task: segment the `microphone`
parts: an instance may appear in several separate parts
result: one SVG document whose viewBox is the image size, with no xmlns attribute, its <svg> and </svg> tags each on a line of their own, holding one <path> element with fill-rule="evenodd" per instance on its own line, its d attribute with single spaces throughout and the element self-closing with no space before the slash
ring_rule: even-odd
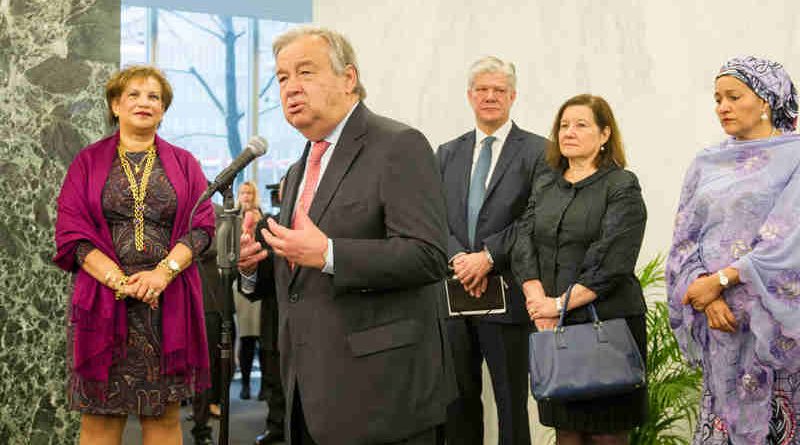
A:
<svg viewBox="0 0 800 445">
<path fill-rule="evenodd" d="M 243 170 L 251 161 L 257 157 L 264 155 L 267 151 L 268 145 L 267 140 L 259 136 L 254 136 L 249 139 L 246 147 L 234 161 L 227 167 L 223 171 L 219 173 L 200 198 L 198 202 L 204 201 L 212 196 L 213 194 L 231 183 L 239 172 Z"/>
</svg>

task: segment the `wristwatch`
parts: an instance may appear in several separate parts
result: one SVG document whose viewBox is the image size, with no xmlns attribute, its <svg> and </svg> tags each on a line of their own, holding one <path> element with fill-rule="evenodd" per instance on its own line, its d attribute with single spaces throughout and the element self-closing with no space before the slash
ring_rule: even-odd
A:
<svg viewBox="0 0 800 445">
<path fill-rule="evenodd" d="M 563 301 L 560 296 L 555 298 L 555 303 L 556 311 L 560 313 L 561 313 L 564 308 L 563 307 Z"/>
<path fill-rule="evenodd" d="M 729 279 L 725 274 L 723 270 L 719 270 L 717 273 L 718 279 L 719 279 L 719 283 L 723 289 L 727 289 L 729 286 Z"/>
<path fill-rule="evenodd" d="M 158 263 L 158 267 L 164 269 L 168 272 L 170 276 L 170 280 L 174 279 L 181 270 L 179 264 L 174 259 L 165 258 Z"/>
</svg>

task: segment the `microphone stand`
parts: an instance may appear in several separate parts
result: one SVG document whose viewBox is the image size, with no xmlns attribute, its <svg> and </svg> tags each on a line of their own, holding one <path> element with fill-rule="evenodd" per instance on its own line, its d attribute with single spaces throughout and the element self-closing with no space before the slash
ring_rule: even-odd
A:
<svg viewBox="0 0 800 445">
<path fill-rule="evenodd" d="M 220 270 L 220 295 L 222 299 L 222 317 L 220 351 L 220 363 L 221 415 L 218 441 L 218 445 L 229 445 L 230 385 L 233 375 L 233 288 L 238 272 L 237 265 L 239 252 L 241 227 L 239 209 L 235 208 L 235 204 L 231 184 L 220 190 L 223 197 L 223 213 L 219 218 L 219 223 L 216 236 L 217 248 L 217 263 Z"/>
</svg>

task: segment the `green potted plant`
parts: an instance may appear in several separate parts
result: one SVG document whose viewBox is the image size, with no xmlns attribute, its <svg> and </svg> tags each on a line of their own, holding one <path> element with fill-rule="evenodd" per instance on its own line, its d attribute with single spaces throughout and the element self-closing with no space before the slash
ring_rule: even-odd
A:
<svg viewBox="0 0 800 445">
<path fill-rule="evenodd" d="M 664 289 L 664 256 L 659 254 L 637 272 L 642 287 L 648 297 L 647 330 L 648 340 L 646 361 L 649 403 L 649 416 L 646 422 L 631 432 L 630 443 L 638 445 L 656 444 L 660 445 L 689 444 L 692 433 L 698 414 L 702 385 L 702 370 L 689 367 L 682 356 L 679 347 L 670 327 L 668 307 L 663 298 L 653 302 L 652 294 L 656 291 Z"/>
</svg>

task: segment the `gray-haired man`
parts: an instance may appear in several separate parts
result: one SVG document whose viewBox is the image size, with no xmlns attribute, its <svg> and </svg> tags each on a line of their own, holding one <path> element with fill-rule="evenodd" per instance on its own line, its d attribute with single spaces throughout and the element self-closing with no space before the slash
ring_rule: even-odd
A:
<svg viewBox="0 0 800 445">
<path fill-rule="evenodd" d="M 435 159 L 426 138 L 415 129 L 372 113 L 363 103 L 364 93 L 351 45 L 340 34 L 320 28 L 303 28 L 285 33 L 272 45 L 285 118 L 309 140 L 302 158 L 288 170 L 280 221 L 271 221 L 262 233 L 277 255 L 273 270 L 268 269 L 267 252 L 252 240 L 253 220 L 244 220 L 240 267 L 243 291 L 255 271 L 259 280 L 274 273 L 278 299 L 281 372 L 291 413 L 288 431 L 292 444 L 370 444 L 385 443 L 436 444 L 439 427 L 445 421 L 446 409 L 455 392 L 452 364 L 438 307 L 447 268 L 445 206 Z"/>
<path fill-rule="evenodd" d="M 515 282 L 511 273 L 510 254 L 514 240 L 514 221 L 525 209 L 536 172 L 544 165 L 542 158 L 546 139 L 518 128 L 509 118 L 511 108 L 516 97 L 516 76 L 514 66 L 495 57 L 485 57 L 475 62 L 469 71 L 467 97 L 475 115 L 476 128 L 439 147 L 437 154 L 445 187 L 449 226 L 448 255 L 454 273 L 468 292 L 477 298 L 486 290 L 489 274 L 501 274 L 510 287 L 506 291 L 507 311 L 501 314 L 448 318 L 448 332 L 453 351 L 460 396 L 449 408 L 446 432 L 448 444 L 483 444 L 483 420 L 481 364 L 485 358 L 490 372 L 498 411 L 500 444 L 531 444 L 527 408 L 527 374 L 529 320 L 522 291 Z"/>
</svg>

